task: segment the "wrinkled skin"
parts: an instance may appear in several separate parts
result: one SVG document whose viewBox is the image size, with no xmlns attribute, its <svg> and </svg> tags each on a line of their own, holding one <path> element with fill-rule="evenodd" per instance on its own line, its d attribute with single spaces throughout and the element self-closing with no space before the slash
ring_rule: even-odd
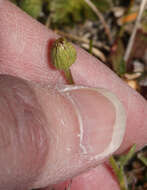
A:
<svg viewBox="0 0 147 190">
<path fill-rule="evenodd" d="M 99 189 L 107 190 L 109 189 L 118 190 L 119 186 L 108 165 L 102 164 L 94 169 L 89 169 L 99 164 L 94 159 L 89 162 L 83 161 L 83 158 L 75 157 L 75 152 L 79 151 L 77 147 L 75 135 L 77 131 L 76 124 L 72 110 L 66 99 L 59 94 L 54 90 L 55 84 L 65 84 L 66 82 L 62 74 L 51 67 L 49 54 L 51 41 L 58 36 L 37 22 L 6 0 L 0 0 L 0 74 L 11 75 L 16 77 L 0 76 L 0 87 L 1 91 L 0 104 L 0 120 L 1 118 L 0 131 L 1 138 L 0 141 L 0 166 L 1 170 L 0 175 L 0 185 L 1 189 L 13 190 L 22 189 L 39 188 L 65 179 L 69 179 L 73 176 L 78 176 L 73 178 L 71 190 L 94 190 Z M 127 115 L 127 126 L 123 142 L 117 153 L 121 153 L 127 150 L 132 144 L 136 143 L 138 149 L 145 145 L 147 141 L 147 102 L 136 92 L 130 88 L 102 63 L 76 46 L 78 56 L 75 64 L 70 68 L 76 85 L 83 85 L 93 87 L 101 87 L 111 90 L 120 100 L 123 104 Z M 65 105 L 67 110 L 62 117 L 66 117 L 69 110 L 71 110 L 71 118 L 70 123 L 73 127 L 69 130 L 63 129 L 64 137 L 58 145 L 56 153 L 53 150 L 54 139 L 50 140 L 50 133 L 53 136 L 59 132 L 54 129 L 55 122 L 58 126 L 58 119 L 59 115 L 55 115 L 51 108 L 57 107 L 62 108 L 63 104 Z M 58 150 L 64 150 L 65 144 L 70 142 L 74 147 L 74 151 L 67 155 Z M 52 167 L 47 167 L 55 158 L 58 158 L 58 163 L 62 163 L 62 169 L 58 168 L 58 164 Z M 56 189 L 63 190 L 67 181 L 56 186 Z M 77 159 L 81 159 L 82 165 L 75 167 Z M 43 174 L 48 174 L 50 177 L 45 180 Z M 107 121 L 112 123 L 113 114 Z M 54 121 L 49 117 L 49 113 L 54 117 Z M 67 161 L 70 167 L 65 167 Z M 44 87 L 35 84 L 35 83 L 44 85 Z M 50 104 L 48 102 L 49 98 L 52 100 Z M 19 126 L 20 122 L 22 127 L 20 130 Z M 50 186 L 44 189 L 50 189 Z M 48 126 L 50 122 L 50 126 L 48 130 Z M 62 171 L 64 167 L 66 171 Z M 79 174 L 84 171 L 86 173 Z M 67 125 L 69 121 L 67 118 Z M 50 89 L 46 86 L 49 85 Z"/>
</svg>

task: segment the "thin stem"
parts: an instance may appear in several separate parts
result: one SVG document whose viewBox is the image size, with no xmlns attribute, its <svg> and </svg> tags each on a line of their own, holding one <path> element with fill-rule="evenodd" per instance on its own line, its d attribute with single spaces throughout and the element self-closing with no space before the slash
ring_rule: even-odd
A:
<svg viewBox="0 0 147 190">
<path fill-rule="evenodd" d="M 45 24 L 48 29 L 50 27 L 50 23 L 51 21 L 50 14 L 47 18 L 46 23 Z"/>
<path fill-rule="evenodd" d="M 109 158 L 109 162 L 112 168 L 117 176 L 119 175 L 119 169 L 118 165 L 113 156 L 112 156 Z"/>
<path fill-rule="evenodd" d="M 135 152 L 136 146 L 137 145 L 133 145 L 127 154 L 125 155 L 120 156 L 119 160 L 117 162 L 113 156 L 112 155 L 109 159 L 109 162 L 114 172 L 117 177 L 120 187 L 121 190 L 128 190 L 127 179 L 124 172 L 124 167 L 133 156 Z"/>
<path fill-rule="evenodd" d="M 70 69 L 66 69 L 68 70 L 64 70 L 65 75 L 67 80 L 68 80 L 68 84 L 74 84 L 73 78 L 71 73 Z"/>
<path fill-rule="evenodd" d="M 128 162 L 133 156 L 135 153 L 136 148 L 136 144 L 134 144 L 126 155 L 124 156 L 120 156 L 120 163 L 121 166 L 125 166 Z M 122 157 L 122 160 L 121 158 Z"/>
<path fill-rule="evenodd" d="M 90 39 L 89 44 L 89 53 L 92 54 L 93 44 L 93 39 Z"/>
<path fill-rule="evenodd" d="M 105 20 L 102 14 L 101 13 L 96 7 L 90 0 L 84 0 L 89 6 L 93 11 L 99 18 L 104 27 L 106 33 L 111 44 L 112 42 L 112 38 L 111 33 L 109 27 L 105 21 Z"/>
<path fill-rule="evenodd" d="M 145 8 L 145 6 L 147 2 L 147 0 L 142 0 L 140 7 L 140 8 L 136 21 L 132 34 L 128 43 L 128 44 L 124 58 L 125 62 L 127 62 L 129 58 L 132 48 L 132 47 L 134 43 L 135 38 L 137 30 L 139 26 L 143 12 Z"/>
<path fill-rule="evenodd" d="M 124 173 L 123 166 L 118 166 L 117 162 L 112 155 L 109 159 L 109 162 L 111 166 L 114 171 L 115 175 L 117 176 L 120 187 L 121 190 L 127 190 L 127 186 L 125 177 Z"/>
</svg>

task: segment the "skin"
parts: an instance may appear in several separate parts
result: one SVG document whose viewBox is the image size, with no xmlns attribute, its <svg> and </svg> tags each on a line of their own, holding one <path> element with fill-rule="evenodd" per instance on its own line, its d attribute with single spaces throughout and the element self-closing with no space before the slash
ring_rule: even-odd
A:
<svg viewBox="0 0 147 190">
<path fill-rule="evenodd" d="M 98 166 L 98 167 L 80 175 L 79 174 L 84 171 L 97 165 L 99 163 L 91 160 L 90 164 L 84 161 L 80 167 L 75 169 L 75 162 L 73 157 L 74 151 L 69 156 L 69 164 L 73 167 L 74 173 L 70 172 L 71 168 L 66 168 L 66 177 L 63 172 L 58 176 L 58 166 L 48 169 L 44 163 L 52 163 L 53 157 L 48 154 L 50 143 L 46 135 L 48 130 L 47 125 L 49 118 L 50 109 L 53 105 L 46 106 L 49 98 L 56 102 L 53 98 L 59 98 L 59 108 L 63 103 L 67 106 L 67 110 L 71 109 L 65 99 L 60 96 L 53 88 L 58 84 L 65 84 L 66 82 L 62 74 L 52 68 L 49 54 L 52 40 L 56 39 L 57 35 L 40 24 L 24 13 L 6 0 L 0 0 L 0 73 L 14 76 L 18 78 L 13 78 L 6 76 L 1 76 L 0 84 L 2 97 L 6 96 L 7 103 L 2 99 L 0 101 L 5 110 L 0 110 L 0 116 L 3 123 L 7 130 L 2 131 L 5 137 L 8 135 L 12 141 L 8 142 L 4 137 L 0 142 L 2 155 L 7 155 L 1 158 L 0 163 L 0 167 L 4 169 L 7 167 L 11 171 L 9 176 L 7 171 L 1 178 L 1 182 L 3 181 L 4 189 L 8 190 L 13 188 L 14 190 L 27 189 L 31 187 L 40 187 L 46 186 L 47 182 L 41 174 L 52 172 L 49 184 L 79 175 L 79 176 L 73 179 L 71 190 L 94 189 L 101 189 L 105 190 L 110 189 L 116 190 L 119 189 L 117 182 L 110 169 L 105 163 Z M 76 46 L 78 56 L 75 64 L 71 68 L 72 75 L 76 85 L 83 85 L 91 87 L 102 87 L 114 92 L 123 104 L 127 115 L 127 126 L 123 142 L 117 153 L 121 153 L 125 151 L 136 142 L 138 149 L 145 145 L 147 141 L 147 103 L 139 94 L 129 87 L 102 63 L 81 49 Z M 17 114 L 22 111 L 21 104 L 26 111 L 26 118 L 22 121 L 25 127 L 25 132 L 23 135 L 24 142 L 22 141 L 17 147 L 20 134 L 15 133 L 11 130 L 10 125 L 17 127 L 16 122 L 12 116 L 14 114 L 17 118 Z M 78 129 L 73 127 L 73 131 L 65 132 L 64 136 L 75 145 L 75 151 L 79 151 L 77 148 L 74 135 Z M 66 182 L 63 184 L 57 185 L 57 189 L 63 190 Z M 65 160 L 64 155 L 57 153 L 60 161 Z M 63 149 L 64 145 L 62 140 L 57 150 Z M 38 138 L 43 139 L 43 146 L 37 140 Z M 31 141 L 32 137 L 31 134 L 34 134 L 35 142 Z M 46 87 L 44 87 L 34 84 L 38 82 Z M 5 119 L 5 115 L 9 116 L 9 120 Z M 47 85 L 50 85 L 49 95 Z M 17 166 L 12 160 L 17 160 Z M 12 109 L 10 113 L 8 112 L 12 105 Z M 39 116 L 41 120 L 35 120 Z M 76 125 L 74 119 L 72 125 Z M 33 122 L 25 124 L 30 120 Z M 54 128 L 52 123 L 51 130 Z M 21 171 L 20 175 L 17 168 Z M 34 126 L 37 126 L 37 132 Z M 7 144 L 10 144 L 6 150 Z M 8 110 L 6 105 L 9 105 Z M 14 91 L 11 90 L 13 86 Z M 30 135 L 30 128 L 32 132 Z M 44 189 L 51 189 L 49 187 Z M 15 155 L 21 155 L 19 157 Z M 83 161 L 83 158 L 79 158 Z M 51 96 L 53 94 L 56 96 Z"/>
</svg>

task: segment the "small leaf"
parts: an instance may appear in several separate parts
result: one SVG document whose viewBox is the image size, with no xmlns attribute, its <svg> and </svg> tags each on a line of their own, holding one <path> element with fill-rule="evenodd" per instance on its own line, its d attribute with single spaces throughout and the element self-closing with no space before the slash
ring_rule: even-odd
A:
<svg viewBox="0 0 147 190">
<path fill-rule="evenodd" d="M 127 163 L 133 156 L 136 148 L 136 144 L 135 146 L 134 144 L 126 155 L 119 156 L 121 157 L 117 160 L 115 160 L 115 159 L 112 155 L 109 159 L 109 162 L 114 172 L 117 177 L 120 187 L 121 190 L 128 190 L 127 180 L 124 172 L 124 167 Z"/>
<path fill-rule="evenodd" d="M 109 162 L 112 168 L 117 176 L 119 175 L 119 167 L 116 161 L 112 155 L 109 159 Z"/>
<path fill-rule="evenodd" d="M 126 183 L 124 171 L 123 166 L 119 166 L 117 162 L 113 156 L 112 155 L 109 159 L 109 162 L 114 172 L 118 179 L 118 181 L 120 185 L 120 189 L 123 190 L 127 190 L 127 183 Z"/>
<path fill-rule="evenodd" d="M 147 167 L 147 157 L 145 157 L 141 152 L 139 155 L 138 153 L 138 158 L 143 162 L 146 167 Z"/>
<path fill-rule="evenodd" d="M 35 18 L 39 18 L 37 17 L 39 16 L 42 9 L 42 0 L 21 0 L 19 6 L 26 12 L 30 15 Z"/>
<path fill-rule="evenodd" d="M 120 156 L 120 157 L 119 161 L 121 166 L 125 166 L 128 162 L 133 156 L 135 152 L 136 148 L 136 145 L 133 145 L 127 154 L 125 155 Z"/>
<path fill-rule="evenodd" d="M 112 64 L 113 69 L 118 75 L 122 76 L 126 71 L 126 65 L 124 59 L 123 60 L 125 50 L 124 48 L 123 41 L 122 43 L 121 39 L 118 39 L 116 43 L 113 45 L 110 57 L 110 60 Z"/>
</svg>

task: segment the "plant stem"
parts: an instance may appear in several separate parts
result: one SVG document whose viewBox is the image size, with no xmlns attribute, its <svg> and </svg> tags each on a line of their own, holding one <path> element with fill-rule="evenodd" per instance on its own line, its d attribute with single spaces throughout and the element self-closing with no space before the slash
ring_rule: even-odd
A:
<svg viewBox="0 0 147 190">
<path fill-rule="evenodd" d="M 121 190 L 128 190 L 128 186 L 126 177 L 124 171 L 124 167 L 133 156 L 135 152 L 136 146 L 137 145 L 133 145 L 127 154 L 125 155 L 120 156 L 119 160 L 117 162 L 113 156 L 112 155 L 109 159 L 109 162 L 114 172 L 117 177 L 120 187 Z"/>
<path fill-rule="evenodd" d="M 90 39 L 89 44 L 89 53 L 92 54 L 93 44 L 93 39 Z"/>
<path fill-rule="evenodd" d="M 70 69 L 66 69 L 68 70 L 64 70 L 65 75 L 67 80 L 68 80 L 68 84 L 74 84 L 73 78 L 71 73 Z"/>
</svg>

